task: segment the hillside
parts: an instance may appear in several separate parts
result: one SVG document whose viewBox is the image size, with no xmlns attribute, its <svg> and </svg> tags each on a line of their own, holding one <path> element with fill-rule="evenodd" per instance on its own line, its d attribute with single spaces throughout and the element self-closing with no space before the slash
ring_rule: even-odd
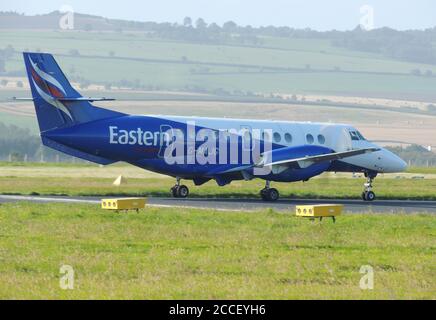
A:
<svg viewBox="0 0 436 320">
<path fill-rule="evenodd" d="M 318 32 L 311 30 L 298 30 L 286 27 L 267 27 L 255 28 L 239 26 L 230 21 L 222 26 L 207 23 L 200 19 L 194 23 L 189 19 L 182 24 L 124 21 L 76 13 L 74 15 L 74 30 L 61 30 L 59 26 L 60 12 L 34 16 L 3 12 L 0 16 L 0 27 L 2 34 L 0 41 L 0 76 L 25 76 L 20 54 L 23 51 L 41 51 L 54 53 L 70 78 L 85 87 L 94 84 L 152 90 L 190 91 L 222 94 L 249 94 L 253 93 L 270 94 L 305 94 L 309 93 L 374 97 L 403 98 L 434 102 L 436 94 L 436 28 L 423 31 L 409 31 L 401 32 L 385 28 L 367 32 L 358 29 L 346 32 Z"/>
</svg>

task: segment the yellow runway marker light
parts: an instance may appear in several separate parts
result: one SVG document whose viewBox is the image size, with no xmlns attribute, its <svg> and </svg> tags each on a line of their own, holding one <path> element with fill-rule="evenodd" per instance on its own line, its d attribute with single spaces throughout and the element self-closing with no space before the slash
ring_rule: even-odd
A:
<svg viewBox="0 0 436 320">
<path fill-rule="evenodd" d="M 109 210 L 134 210 L 138 211 L 140 209 L 144 209 L 146 204 L 146 198 L 121 198 L 117 199 L 102 199 L 101 201 L 101 205 L 102 209 Z"/>
<path fill-rule="evenodd" d="M 322 204 L 324 205 L 304 205 L 296 206 L 296 216 L 309 218 L 313 220 L 316 218 L 320 218 L 320 222 L 324 217 L 331 217 L 335 223 L 335 221 L 337 216 L 341 215 L 343 207 L 343 205 Z"/>
</svg>

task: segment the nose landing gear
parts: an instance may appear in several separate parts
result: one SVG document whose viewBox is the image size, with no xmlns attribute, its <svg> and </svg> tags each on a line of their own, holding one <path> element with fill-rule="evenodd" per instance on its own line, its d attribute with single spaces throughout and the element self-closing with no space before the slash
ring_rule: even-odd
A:
<svg viewBox="0 0 436 320">
<path fill-rule="evenodd" d="M 367 201 L 373 201 L 376 199 L 376 195 L 375 194 L 372 190 L 372 183 L 375 177 L 374 175 L 366 174 L 364 175 L 367 177 L 367 181 L 364 185 L 364 190 L 362 193 L 362 200 Z"/>
<path fill-rule="evenodd" d="M 180 181 L 181 179 L 177 177 L 176 180 L 176 184 L 170 189 L 171 195 L 175 198 L 187 198 L 189 194 L 189 189 L 188 187 L 184 185 L 180 185 Z"/>
<path fill-rule="evenodd" d="M 273 202 L 278 200 L 280 195 L 278 190 L 274 188 L 270 188 L 270 181 L 266 181 L 266 183 L 265 188 L 260 191 L 260 193 L 262 200 L 266 201 Z"/>
</svg>

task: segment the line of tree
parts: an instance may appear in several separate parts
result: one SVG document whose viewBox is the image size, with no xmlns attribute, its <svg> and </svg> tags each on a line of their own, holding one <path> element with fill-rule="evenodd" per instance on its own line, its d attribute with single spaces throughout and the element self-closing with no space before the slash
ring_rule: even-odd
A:
<svg viewBox="0 0 436 320">
<path fill-rule="evenodd" d="M 436 64 L 436 27 L 424 30 L 398 31 L 387 27 L 368 31 L 364 30 L 359 26 L 351 31 L 329 31 L 321 32 L 310 29 L 296 29 L 289 27 L 263 26 L 255 28 L 249 25 L 241 26 L 232 21 L 228 21 L 221 26 L 215 23 L 208 23 L 201 17 L 194 22 L 190 17 L 185 17 L 182 24 L 148 22 L 135 24 L 152 37 L 164 38 L 182 41 L 208 43 L 229 43 L 258 46 L 263 44 L 262 38 L 267 36 L 300 39 L 326 39 L 331 41 L 332 45 L 358 51 L 377 53 L 393 59 L 430 64 Z"/>
<path fill-rule="evenodd" d="M 92 31 L 140 31 L 151 37 L 191 42 L 222 44 L 220 43 L 254 46 L 262 46 L 264 37 L 268 36 L 299 39 L 319 39 L 330 40 L 332 45 L 353 50 L 381 54 L 387 57 L 406 61 L 430 64 L 436 64 L 436 27 L 424 30 L 415 30 L 399 31 L 388 28 L 382 28 L 369 31 L 364 30 L 359 26 L 351 31 L 329 31 L 321 32 L 310 29 L 296 29 L 285 26 L 278 27 L 274 26 L 266 26 L 256 27 L 239 25 L 233 21 L 229 21 L 220 26 L 215 22 L 210 23 L 201 18 L 194 20 L 187 16 L 179 23 L 171 23 L 143 22 L 109 19 L 101 17 L 75 13 L 75 26 L 77 30 Z M 9 28 L 22 28 L 31 26 L 35 29 L 47 28 L 48 22 L 57 22 L 62 13 L 56 11 L 49 14 L 36 16 L 26 16 L 12 12 L 0 12 L 0 29 Z M 4 68 L 4 61 L 8 59 L 7 55 L 11 52 L 11 48 L 0 51 L 0 73 Z"/>
<path fill-rule="evenodd" d="M 24 129 L 13 125 L 7 125 L 1 122 L 0 123 L 0 160 L 7 161 L 41 161 L 41 160 L 49 162 L 61 161 L 62 162 L 72 162 L 72 157 L 48 148 L 42 145 L 40 137 L 31 133 L 28 129 Z M 83 160 L 77 160 L 78 163 Z"/>
<path fill-rule="evenodd" d="M 436 28 L 430 29 L 423 31 L 398 31 L 388 28 L 383 28 L 370 31 L 365 31 L 359 27 L 352 31 L 338 33 L 331 43 L 336 46 L 358 51 L 362 51 L 381 54 L 390 58 L 407 61 L 429 64 L 436 64 Z M 431 71 L 427 71 L 426 76 L 432 76 Z M 421 75 L 421 71 L 417 70 L 417 75 Z"/>
</svg>

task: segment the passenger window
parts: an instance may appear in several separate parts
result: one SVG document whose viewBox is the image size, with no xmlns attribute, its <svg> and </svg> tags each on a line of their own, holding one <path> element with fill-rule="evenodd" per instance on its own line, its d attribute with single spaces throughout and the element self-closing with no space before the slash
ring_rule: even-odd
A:
<svg viewBox="0 0 436 320">
<path fill-rule="evenodd" d="M 307 134 L 306 136 L 306 140 L 308 144 L 313 144 L 314 142 L 314 138 L 311 134 Z"/>
<path fill-rule="evenodd" d="M 248 128 L 245 128 L 243 134 L 243 150 L 247 151 L 251 151 L 252 145 L 251 144 L 252 137 L 251 133 Z"/>
<path fill-rule="evenodd" d="M 325 144 L 325 138 L 324 136 L 320 134 L 317 138 L 318 138 L 318 143 L 321 144 Z"/>
<path fill-rule="evenodd" d="M 281 142 L 281 135 L 277 132 L 275 132 L 273 136 L 275 142 L 277 143 Z"/>
<path fill-rule="evenodd" d="M 290 144 L 291 142 L 292 144 L 292 135 L 289 133 L 285 133 L 284 137 L 286 142 Z"/>
</svg>

